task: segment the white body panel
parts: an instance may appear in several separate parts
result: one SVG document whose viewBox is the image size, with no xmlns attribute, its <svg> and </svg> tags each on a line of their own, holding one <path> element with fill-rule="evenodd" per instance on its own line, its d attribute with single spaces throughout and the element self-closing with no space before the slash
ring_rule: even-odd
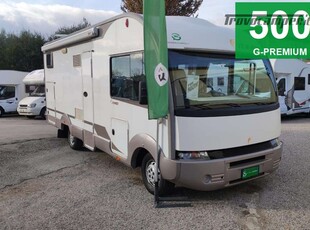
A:
<svg viewBox="0 0 310 230">
<path fill-rule="evenodd" d="M 195 151 L 212 150 L 232 148 L 237 147 L 260 143 L 280 135 L 280 110 L 256 114 L 237 116 L 218 117 L 202 118 L 198 118 L 176 117 L 176 150 L 191 151 Z"/>
<path fill-rule="evenodd" d="M 16 112 L 18 104 L 18 102 L 26 96 L 24 83 L 23 82 L 24 77 L 29 73 L 25 72 L 18 71 L 4 70 L 0 70 L 0 86 L 5 86 L 14 87 L 14 96 L 13 94 L 10 96 L 6 98 L 0 99 L 0 106 L 4 111 L 5 113 L 10 112 Z"/>
<path fill-rule="evenodd" d="M 33 71 L 26 75 L 24 79 L 23 78 L 23 83 L 26 85 L 38 85 L 45 84 L 44 71 L 44 69 L 39 69 L 41 70 L 37 70 Z"/>
</svg>

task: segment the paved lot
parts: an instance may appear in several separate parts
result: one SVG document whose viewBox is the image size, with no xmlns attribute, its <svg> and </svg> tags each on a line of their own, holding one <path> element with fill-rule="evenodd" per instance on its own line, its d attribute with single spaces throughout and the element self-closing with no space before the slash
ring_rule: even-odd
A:
<svg viewBox="0 0 310 230">
<path fill-rule="evenodd" d="M 11 116 L 0 118 L 0 229 L 181 229 L 310 229 L 310 180 L 308 176 L 310 172 L 310 118 L 297 118 L 285 119 L 282 123 L 283 130 L 281 138 L 285 143 L 282 163 L 278 171 L 272 175 L 257 181 L 223 190 L 211 192 L 198 192 L 180 188 L 176 189 L 177 194 L 186 195 L 192 199 L 192 207 L 153 209 L 153 197 L 144 189 L 139 170 L 131 170 L 102 152 L 78 151 L 71 150 L 64 139 L 56 139 L 56 129 L 46 124 L 44 120 L 29 120 L 25 118 Z"/>
</svg>

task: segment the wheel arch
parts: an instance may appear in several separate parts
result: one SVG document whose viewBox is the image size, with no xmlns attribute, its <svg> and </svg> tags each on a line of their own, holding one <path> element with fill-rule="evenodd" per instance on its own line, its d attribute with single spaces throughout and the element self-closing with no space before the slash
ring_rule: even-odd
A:
<svg viewBox="0 0 310 230">
<path fill-rule="evenodd" d="M 132 168 L 140 167 L 143 159 L 146 154 L 150 153 L 153 158 L 156 159 L 156 142 L 152 137 L 147 134 L 137 134 L 130 140 L 129 145 L 129 154 L 130 164 Z"/>
<path fill-rule="evenodd" d="M 1 106 L 0 107 L 1 112 L 2 112 L 0 116 L 4 114 L 5 112 L 4 108 Z"/>
</svg>

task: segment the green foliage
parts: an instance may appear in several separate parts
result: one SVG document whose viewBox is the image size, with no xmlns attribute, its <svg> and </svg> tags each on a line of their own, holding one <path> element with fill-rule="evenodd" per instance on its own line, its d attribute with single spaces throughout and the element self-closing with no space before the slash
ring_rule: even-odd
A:
<svg viewBox="0 0 310 230">
<path fill-rule="evenodd" d="M 23 31 L 18 35 L 12 34 L 8 34 L 2 30 L 0 34 L 0 69 L 14 70 L 25 71 L 31 71 L 37 69 L 43 68 L 43 57 L 41 51 L 41 47 L 45 42 L 45 38 L 41 35 L 37 33 L 32 33 L 28 31 Z"/>
<path fill-rule="evenodd" d="M 29 72 L 36 69 L 43 69 L 43 55 L 41 51 L 41 47 L 47 42 L 53 40 L 58 37 L 54 34 L 69 34 L 84 28 L 90 26 L 90 24 L 84 17 L 81 23 L 67 27 L 61 27 L 52 35 L 47 39 L 39 33 L 27 31 L 23 31 L 16 35 L 12 33 L 7 33 L 3 30 L 1 30 L 0 35 L 0 70 L 14 70 L 25 71 Z"/>
<path fill-rule="evenodd" d="M 61 27 L 52 35 L 48 38 L 49 41 L 54 40 L 58 38 L 63 35 L 67 35 L 77 31 L 85 28 L 90 26 L 91 25 L 86 18 L 83 18 L 82 22 L 79 23 L 79 24 L 66 27 L 66 26 Z"/>
<path fill-rule="evenodd" d="M 166 15 L 170 15 L 189 16 L 198 16 L 196 13 L 201 5 L 203 1 L 204 0 L 166 0 Z M 143 0 L 122 0 L 121 6 L 121 10 L 124 12 L 132 12 L 142 14 L 143 12 Z"/>
</svg>

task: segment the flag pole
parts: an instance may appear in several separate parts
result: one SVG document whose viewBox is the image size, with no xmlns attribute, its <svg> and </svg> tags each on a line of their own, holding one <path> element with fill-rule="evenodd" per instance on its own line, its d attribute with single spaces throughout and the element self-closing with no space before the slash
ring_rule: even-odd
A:
<svg viewBox="0 0 310 230">
<path fill-rule="evenodd" d="M 155 175 L 155 179 L 154 196 L 154 206 L 157 207 L 159 203 L 159 168 L 160 156 L 159 139 L 159 126 L 161 118 L 158 118 L 157 120 L 156 137 L 156 160 Z"/>
<path fill-rule="evenodd" d="M 144 46 L 145 70 L 147 87 L 148 109 L 149 120 L 156 119 L 156 150 L 154 158 L 155 163 L 154 190 L 154 203 L 156 208 L 161 200 L 159 196 L 160 186 L 160 159 L 161 149 L 159 141 L 160 135 L 160 125 L 165 117 L 167 116 L 169 103 L 168 98 L 169 75 L 168 68 L 168 60 L 167 37 L 165 11 L 165 0 L 143 0 L 143 12 Z"/>
</svg>

